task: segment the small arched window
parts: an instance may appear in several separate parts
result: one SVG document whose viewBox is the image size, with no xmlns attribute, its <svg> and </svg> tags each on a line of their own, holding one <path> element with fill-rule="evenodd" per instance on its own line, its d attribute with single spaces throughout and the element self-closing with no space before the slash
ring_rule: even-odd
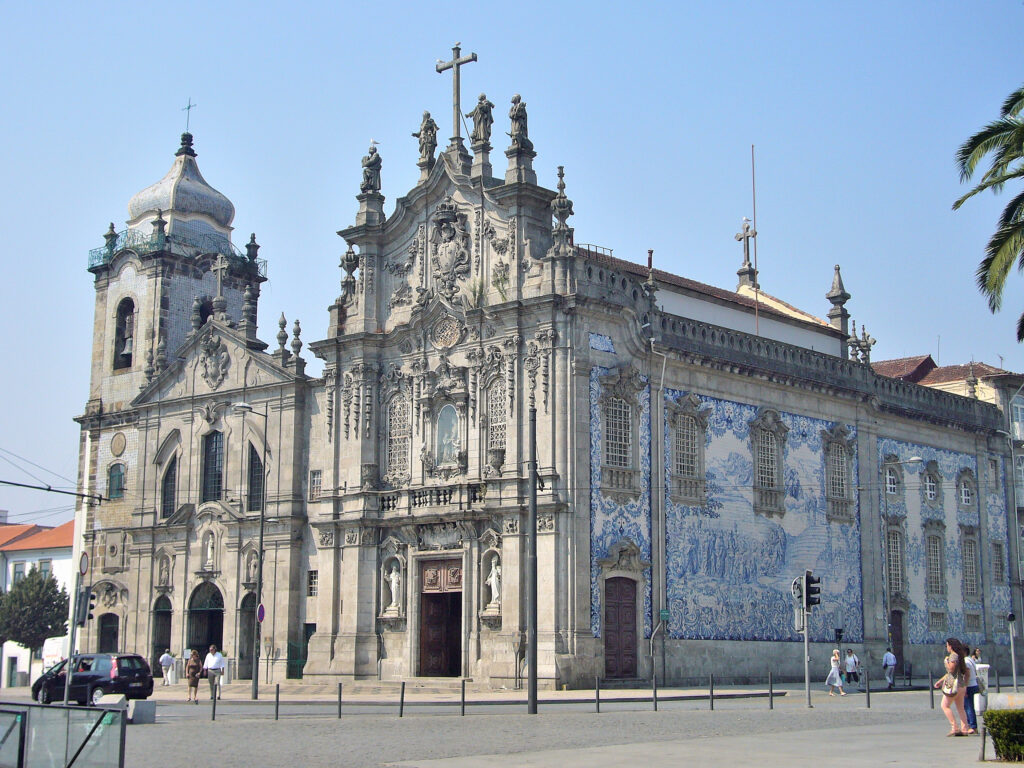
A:
<svg viewBox="0 0 1024 768">
<path fill-rule="evenodd" d="M 203 439 L 203 469 L 201 502 L 218 500 L 221 498 L 223 483 L 223 434 L 217 430 L 206 435 Z"/>
<path fill-rule="evenodd" d="M 161 489 L 161 518 L 168 518 L 174 513 L 176 504 L 176 490 L 177 456 L 171 459 L 163 477 Z"/>
<path fill-rule="evenodd" d="M 120 463 L 115 463 L 108 468 L 108 488 L 107 495 L 109 499 L 119 499 L 124 497 L 124 465 Z"/>
<path fill-rule="evenodd" d="M 113 369 L 118 370 L 132 367 L 134 344 L 135 307 L 134 302 L 129 298 L 125 298 L 119 304 L 117 309 L 115 331 Z"/>
</svg>

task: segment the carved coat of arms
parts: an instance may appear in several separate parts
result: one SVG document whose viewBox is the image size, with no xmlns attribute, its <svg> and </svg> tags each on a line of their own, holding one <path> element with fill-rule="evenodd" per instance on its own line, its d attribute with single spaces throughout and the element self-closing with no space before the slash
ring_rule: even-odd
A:
<svg viewBox="0 0 1024 768">
<path fill-rule="evenodd" d="M 200 343 L 201 354 L 199 360 L 200 373 L 202 377 L 212 389 L 217 389 L 224 380 L 230 365 L 230 358 L 227 347 L 218 335 L 212 334 Z"/>
<path fill-rule="evenodd" d="M 469 276 L 471 267 L 470 239 L 466 227 L 466 218 L 464 214 L 460 214 L 454 200 L 449 196 L 438 207 L 433 221 L 431 265 L 438 292 L 448 300 L 452 300 L 458 291 L 457 282 Z"/>
</svg>

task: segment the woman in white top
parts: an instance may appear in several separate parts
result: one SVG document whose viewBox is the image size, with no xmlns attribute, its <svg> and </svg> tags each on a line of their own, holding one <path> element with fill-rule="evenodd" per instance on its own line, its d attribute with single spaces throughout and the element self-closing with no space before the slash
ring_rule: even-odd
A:
<svg viewBox="0 0 1024 768">
<path fill-rule="evenodd" d="M 840 653 L 838 649 L 834 649 L 831 658 L 831 668 L 825 682 L 829 687 L 829 695 L 834 697 L 837 687 L 841 696 L 847 695 L 843 690 L 843 683 L 840 671 Z"/>
</svg>

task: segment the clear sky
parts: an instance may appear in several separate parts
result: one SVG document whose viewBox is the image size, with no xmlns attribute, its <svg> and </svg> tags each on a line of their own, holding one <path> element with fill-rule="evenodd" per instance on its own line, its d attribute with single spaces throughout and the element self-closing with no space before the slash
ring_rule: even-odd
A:
<svg viewBox="0 0 1024 768">
<path fill-rule="evenodd" d="M 956 147 L 996 115 L 1003 98 L 1024 81 L 1024 4 L 1019 0 L 964 2 L 740 2 L 674 3 L 520 2 L 511 3 L 322 2 L 5 3 L 0 28 L 0 145 L 3 155 L 0 215 L 5 374 L 0 379 L 0 479 L 36 482 L 10 461 L 56 487 L 74 487 L 79 433 L 74 421 L 87 399 L 94 291 L 86 260 L 111 221 L 122 230 L 131 196 L 167 173 L 186 121 L 182 107 L 192 98 L 191 127 L 202 173 L 236 206 L 236 246 L 254 232 L 270 267 L 259 310 L 260 337 L 273 344 L 279 313 L 301 320 L 306 343 L 326 334 L 327 308 L 339 292 L 341 241 L 336 231 L 354 222 L 362 156 L 371 138 L 380 142 L 386 211 L 417 182 L 415 129 L 429 109 L 447 137 L 451 120 L 451 76 L 433 71 L 457 39 L 480 60 L 462 69 L 464 112 L 483 90 L 497 106 L 492 163 L 501 172 L 509 98 L 519 92 L 527 104 L 540 184 L 554 188 L 556 167 L 564 164 L 577 240 L 612 248 L 616 256 L 641 263 L 653 247 L 657 267 L 732 290 L 743 252 L 733 236 L 752 211 L 750 153 L 756 144 L 758 253 L 762 289 L 823 317 L 834 264 L 841 264 L 852 316 L 877 339 L 874 360 L 930 353 L 943 365 L 978 360 L 1024 372 L 1024 356 L 1013 331 L 1024 302 L 1024 277 L 1012 277 L 1001 314 L 992 315 L 974 285 L 974 272 L 1007 195 L 980 197 L 955 214 L 949 206 L 963 192 L 954 163 Z M 71 497 L 0 488 L 0 507 L 15 520 L 55 524 L 71 518 Z"/>
</svg>

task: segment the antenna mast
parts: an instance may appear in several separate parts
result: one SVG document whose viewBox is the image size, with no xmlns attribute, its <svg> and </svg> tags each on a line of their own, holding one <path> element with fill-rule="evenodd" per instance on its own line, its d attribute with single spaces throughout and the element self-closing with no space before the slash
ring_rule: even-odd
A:
<svg viewBox="0 0 1024 768">
<path fill-rule="evenodd" d="M 755 303 L 755 335 L 759 335 L 759 290 L 757 250 L 757 240 L 755 236 L 754 241 L 754 273 L 755 277 L 754 281 Z M 751 167 L 752 187 L 753 229 L 756 234 L 757 230 L 756 205 L 755 146 L 751 144 Z"/>
</svg>

